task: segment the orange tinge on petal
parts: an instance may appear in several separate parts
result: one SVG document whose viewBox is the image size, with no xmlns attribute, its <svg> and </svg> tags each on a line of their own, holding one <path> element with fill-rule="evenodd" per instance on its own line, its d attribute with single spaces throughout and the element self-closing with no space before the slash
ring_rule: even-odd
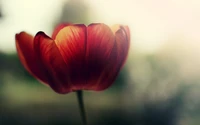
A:
<svg viewBox="0 0 200 125">
<path fill-rule="evenodd" d="M 56 37 L 55 41 L 60 52 L 67 67 L 67 69 L 66 71 L 68 75 L 69 81 L 71 83 L 71 87 L 73 91 L 79 90 L 83 89 L 86 84 L 86 76 L 85 62 L 86 44 L 87 41 L 86 40 L 87 30 L 85 25 L 83 24 L 79 24 L 75 25 L 71 25 L 64 28 L 60 30 Z"/>
<path fill-rule="evenodd" d="M 72 25 L 71 23 L 62 23 L 58 25 L 57 25 L 54 30 L 52 34 L 52 38 L 54 41 L 57 35 L 60 30 L 67 26 Z"/>
<path fill-rule="evenodd" d="M 43 63 L 46 68 L 48 73 L 51 78 L 49 78 L 49 84 L 53 90 L 59 93 L 67 93 L 72 91 L 71 86 L 68 80 L 68 70 L 66 65 L 55 42 L 45 34 L 42 32 L 38 32 L 35 37 L 34 40 L 34 48 L 37 56 Z"/>
</svg>

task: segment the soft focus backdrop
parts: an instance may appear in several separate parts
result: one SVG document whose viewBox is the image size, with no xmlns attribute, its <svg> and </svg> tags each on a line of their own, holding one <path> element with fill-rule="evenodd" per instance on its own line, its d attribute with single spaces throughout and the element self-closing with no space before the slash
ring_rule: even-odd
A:
<svg viewBox="0 0 200 125">
<path fill-rule="evenodd" d="M 16 54 L 15 43 L 15 34 L 21 31 L 25 31 L 33 35 L 40 30 L 45 32 L 50 36 L 57 23 L 64 22 L 82 23 L 89 24 L 95 22 L 102 22 L 109 25 L 118 24 L 124 24 L 129 26 L 131 31 L 131 47 L 126 65 L 121 72 L 116 81 L 108 90 L 100 92 L 85 91 L 84 95 L 89 125 L 200 125 L 200 24 L 200 0 L 101 0 L 0 0 L 0 125 L 80 125 L 81 123 L 77 101 L 75 93 L 71 93 L 66 95 L 60 95 L 54 92 L 49 88 L 41 84 L 28 74 L 22 66 Z"/>
</svg>

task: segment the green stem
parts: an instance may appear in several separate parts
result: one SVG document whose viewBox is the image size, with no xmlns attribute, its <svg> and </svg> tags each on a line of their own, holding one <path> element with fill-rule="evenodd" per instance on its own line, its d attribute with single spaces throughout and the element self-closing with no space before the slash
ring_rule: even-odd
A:
<svg viewBox="0 0 200 125">
<path fill-rule="evenodd" d="M 81 90 L 77 90 L 79 91 L 76 91 L 78 101 L 80 110 L 80 114 L 82 118 L 83 125 L 87 125 L 87 121 L 86 114 L 84 106 L 83 97 L 83 92 Z"/>
</svg>

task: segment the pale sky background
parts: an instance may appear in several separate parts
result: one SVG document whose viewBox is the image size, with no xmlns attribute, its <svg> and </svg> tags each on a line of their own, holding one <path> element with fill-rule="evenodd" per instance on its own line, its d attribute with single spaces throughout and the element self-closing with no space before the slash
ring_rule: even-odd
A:
<svg viewBox="0 0 200 125">
<path fill-rule="evenodd" d="M 200 46 L 200 0 L 85 0 L 86 4 L 90 7 L 90 18 L 91 22 L 101 22 L 106 23 L 110 25 L 117 23 L 125 24 L 129 25 L 131 31 L 132 45 L 135 50 L 146 52 L 156 52 L 159 48 L 165 44 L 167 40 L 174 36 L 178 35 L 183 36 L 188 40 L 187 42 L 195 45 L 196 46 Z M 62 10 L 62 5 L 65 0 L 1 0 L 2 7 L 5 17 L 0 20 L 0 51 L 9 52 L 15 52 L 15 43 L 14 38 L 15 34 L 19 32 L 24 30 L 34 35 L 40 30 L 45 32 L 50 35 L 52 31 L 52 25 L 56 18 L 59 18 Z"/>
</svg>

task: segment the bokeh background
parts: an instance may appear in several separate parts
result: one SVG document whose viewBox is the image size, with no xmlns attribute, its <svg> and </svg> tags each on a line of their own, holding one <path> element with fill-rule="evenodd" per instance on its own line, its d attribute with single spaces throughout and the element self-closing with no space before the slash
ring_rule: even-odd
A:
<svg viewBox="0 0 200 125">
<path fill-rule="evenodd" d="M 81 120 L 75 92 L 65 95 L 60 95 L 54 92 L 49 88 L 41 84 L 26 72 L 19 60 L 16 54 L 14 34 L 24 31 L 34 35 L 39 31 L 43 31 L 50 35 L 57 24 L 61 22 L 68 22 L 89 24 L 95 22 L 102 22 L 109 25 L 116 24 L 123 24 L 128 25 L 131 31 L 131 46 L 127 62 L 114 84 L 108 89 L 101 92 L 85 91 L 84 96 L 89 125 L 200 125 L 200 6 L 200 0 L 100 0 L 0 0 L 0 125 L 81 125 Z"/>
</svg>

